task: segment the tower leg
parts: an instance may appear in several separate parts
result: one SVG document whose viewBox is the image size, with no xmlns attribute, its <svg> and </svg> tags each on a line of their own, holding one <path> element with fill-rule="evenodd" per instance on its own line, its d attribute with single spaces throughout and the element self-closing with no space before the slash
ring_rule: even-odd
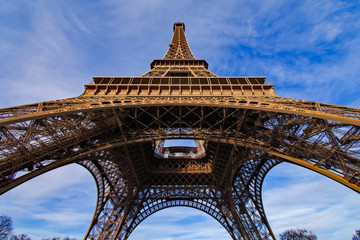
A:
<svg viewBox="0 0 360 240">
<path fill-rule="evenodd" d="M 233 216 L 233 222 L 236 224 L 239 237 L 238 239 L 276 239 L 271 229 L 264 212 L 261 196 L 261 185 L 266 173 L 268 172 L 270 168 L 277 164 L 278 162 L 274 160 L 250 160 L 242 165 L 235 174 L 232 188 L 231 199 L 229 200 L 230 210 Z"/>
<path fill-rule="evenodd" d="M 93 218 L 87 233 L 84 239 L 116 239 L 119 232 L 123 225 L 128 212 L 127 201 L 129 194 L 128 188 L 125 177 L 125 173 L 121 172 L 111 161 L 103 160 L 99 160 L 95 161 L 83 161 L 79 163 L 86 167 L 92 174 L 96 182 L 98 190 L 98 199 L 97 204 Z"/>
</svg>

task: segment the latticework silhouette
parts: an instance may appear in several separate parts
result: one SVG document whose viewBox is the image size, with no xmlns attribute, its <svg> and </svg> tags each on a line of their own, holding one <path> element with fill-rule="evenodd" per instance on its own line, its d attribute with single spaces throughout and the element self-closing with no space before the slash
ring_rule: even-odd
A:
<svg viewBox="0 0 360 240">
<path fill-rule="evenodd" d="M 261 188 L 266 173 L 275 165 L 284 161 L 299 165 L 324 175 L 360 193 L 360 109 L 280 97 L 274 92 L 273 85 L 267 83 L 264 77 L 220 77 L 209 71 L 207 61 L 194 58 L 185 38 L 185 27 L 183 23 L 175 23 L 172 41 L 164 58 L 154 60 L 151 64 L 151 70 L 140 77 L 94 77 L 92 83 L 85 85 L 85 92 L 78 97 L 0 109 L 0 194 L 5 192 L 34 177 L 61 166 L 72 163 L 79 163 L 91 172 L 97 182 L 98 196 L 96 210 L 85 239 L 127 239 L 132 232 L 145 218 L 162 209 L 174 206 L 188 206 L 205 212 L 219 221 L 234 239 L 275 239 L 265 215 L 262 203 Z M 163 143 L 170 139 L 185 139 L 196 140 L 194 147 L 184 146 L 166 147 Z M 27 168 L 27 174 L 16 178 L 16 173 Z"/>
</svg>

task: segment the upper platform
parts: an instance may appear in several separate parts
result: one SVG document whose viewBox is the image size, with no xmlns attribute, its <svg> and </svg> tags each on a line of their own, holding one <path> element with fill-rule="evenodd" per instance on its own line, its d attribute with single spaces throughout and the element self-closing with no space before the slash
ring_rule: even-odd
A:
<svg viewBox="0 0 360 240">
<path fill-rule="evenodd" d="M 181 22 L 176 22 L 173 26 L 173 35 L 171 43 L 169 44 L 169 48 L 164 58 L 162 59 L 156 59 L 150 64 L 152 70 L 155 67 L 159 67 L 168 66 L 166 67 L 175 66 L 192 66 L 196 67 L 200 66 L 208 69 L 208 64 L 205 60 L 201 59 L 196 59 L 191 51 L 186 39 L 185 32 L 185 24 Z"/>
</svg>

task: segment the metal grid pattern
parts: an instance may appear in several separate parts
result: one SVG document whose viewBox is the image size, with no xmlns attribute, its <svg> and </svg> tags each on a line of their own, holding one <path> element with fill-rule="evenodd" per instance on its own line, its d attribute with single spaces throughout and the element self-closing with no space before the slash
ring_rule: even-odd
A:
<svg viewBox="0 0 360 240">
<path fill-rule="evenodd" d="M 169 48 L 164 58 L 165 59 L 169 59 L 173 60 L 180 59 L 195 59 L 195 58 L 191 51 L 189 46 L 188 45 L 185 35 L 185 27 L 184 23 L 175 23 L 174 26 L 174 32 L 171 43 L 170 42 Z"/>
<path fill-rule="evenodd" d="M 142 77 L 94 77 L 94 83 L 85 86 L 85 93 L 78 97 L 0 109 L 0 194 L 5 192 L 34 177 L 70 163 L 78 163 L 89 170 L 97 183 L 98 199 L 93 219 L 84 239 L 127 239 L 133 230 L 146 218 L 159 210 L 174 206 L 188 206 L 205 212 L 219 221 L 234 239 L 275 239 L 268 222 L 262 205 L 261 190 L 263 180 L 267 172 L 278 163 L 285 161 L 305 167 L 324 175 L 360 193 L 360 110 L 358 109 L 280 97 L 275 94 L 272 85 L 266 83 L 264 77 L 247 77 L 227 78 L 210 75 L 201 79 L 197 71 L 209 72 L 204 61 L 195 60 L 184 40 L 184 26 L 176 22 L 173 39 L 180 39 L 173 51 L 169 49 L 166 60 L 156 60 L 152 69 Z M 199 159 L 161 159 L 154 157 L 154 142 L 165 139 L 197 139 L 206 142 L 206 155 Z M 20 171 L 27 171 L 21 176 L 16 175 Z M 181 64 L 175 58 L 183 58 Z"/>
</svg>

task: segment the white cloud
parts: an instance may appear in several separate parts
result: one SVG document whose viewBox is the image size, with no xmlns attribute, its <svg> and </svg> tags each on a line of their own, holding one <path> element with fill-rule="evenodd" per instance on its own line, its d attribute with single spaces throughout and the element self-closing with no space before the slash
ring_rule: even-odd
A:
<svg viewBox="0 0 360 240">
<path fill-rule="evenodd" d="M 227 232 L 216 220 L 201 211 L 186 207 L 175 207 L 162 210 L 152 215 L 143 221 L 135 230 L 129 239 L 148 239 L 150 235 L 152 239 L 167 239 L 171 240 L 180 239 L 184 240 L 189 239 L 231 239 L 230 235 Z"/>
<path fill-rule="evenodd" d="M 16 233 L 28 233 L 34 240 L 46 237 L 71 235 L 80 239 L 79 235 L 83 237 L 90 223 L 96 204 L 96 185 L 90 173 L 85 169 L 79 165 L 71 164 L 71 165 L 59 168 L 44 174 L 27 182 L 4 194 L 0 198 L 0 214 L 12 217 Z"/>
<path fill-rule="evenodd" d="M 16 65 L 11 66 L 11 74 L 4 78 L 0 87 L 9 89 L 8 96 L 2 106 L 80 95 L 82 91 L 82 85 L 90 81 L 91 75 L 140 75 L 148 70 L 148 64 L 154 58 L 163 57 L 171 37 L 171 24 L 176 21 L 185 21 L 187 35 L 195 56 L 206 58 L 211 68 L 221 75 L 266 75 L 271 83 L 291 89 L 300 86 L 306 97 L 323 102 L 342 103 L 341 96 L 349 89 L 359 88 L 356 79 L 358 71 L 354 65 L 357 61 L 357 55 L 352 53 L 359 52 L 359 43 L 350 39 L 359 38 L 358 33 L 354 32 L 359 21 L 357 15 L 351 11 L 352 4 L 333 1 L 305 1 L 300 4 L 285 1 L 249 2 L 238 1 L 214 2 L 200 2 L 194 5 L 192 1 L 186 1 L 180 6 L 172 4 L 167 1 L 154 1 L 150 3 L 142 1 L 108 1 L 104 4 L 93 3 L 80 8 L 76 3 L 48 3 L 39 0 L 32 9 L 33 15 L 23 10 L 29 17 L 30 29 L 17 33 L 22 42 L 15 45 L 8 41 L 4 42 L 5 46 L 10 44 L 9 55 L 8 62 L 16 61 Z M 309 58 L 309 54 L 324 58 L 326 62 L 314 62 Z M 334 50 L 336 55 L 342 55 L 332 59 L 326 50 Z M 106 11 L 106 14 L 91 14 L 95 11 Z M 338 38 L 342 38 L 342 44 L 336 44 Z M 14 56 L 22 56 L 14 61 Z M 327 92 L 322 91 L 325 85 Z M 336 95 L 335 99 L 329 96 Z"/>
<path fill-rule="evenodd" d="M 263 194 L 264 207 L 270 224 L 277 235 L 285 230 L 292 228 L 305 228 L 312 231 L 317 235 L 319 239 L 350 239 L 358 227 L 360 213 L 360 209 L 355 207 L 360 200 L 360 196 L 355 192 L 325 177 L 302 168 L 284 163 L 272 169 L 265 179 Z"/>
</svg>

